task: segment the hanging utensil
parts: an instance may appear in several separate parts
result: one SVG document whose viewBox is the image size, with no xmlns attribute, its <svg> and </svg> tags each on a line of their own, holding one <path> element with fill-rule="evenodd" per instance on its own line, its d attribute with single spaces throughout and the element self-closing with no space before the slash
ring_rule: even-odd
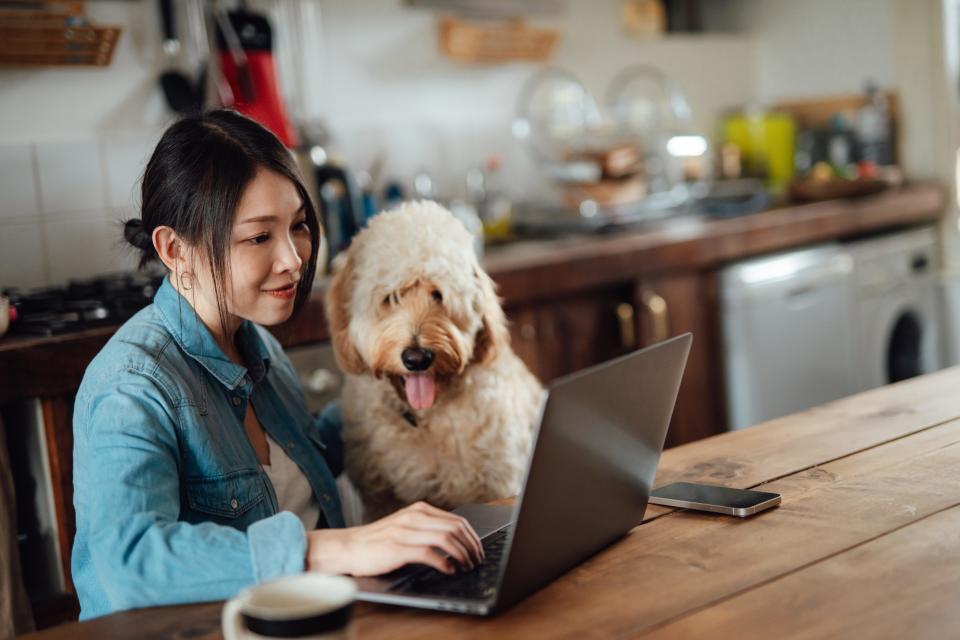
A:
<svg viewBox="0 0 960 640">
<path fill-rule="evenodd" d="M 188 0 L 187 9 L 188 27 L 196 54 L 197 71 L 194 83 L 194 88 L 196 103 L 200 112 L 207 107 L 207 90 L 210 61 L 210 53 L 207 23 L 207 15 L 205 9 L 205 0 Z"/>
<path fill-rule="evenodd" d="M 160 83 L 168 105 L 174 111 L 185 114 L 196 113 L 202 108 L 202 104 L 198 103 L 196 88 L 191 80 L 179 70 L 171 66 L 160 75 Z M 181 48 L 181 44 L 176 33 L 176 16 L 174 11 L 173 0 L 159 0 L 159 5 L 163 35 L 163 50 L 169 63 L 178 58 Z"/>
<path fill-rule="evenodd" d="M 233 72 L 236 76 L 237 82 L 231 84 L 231 89 L 235 85 L 240 89 L 235 92 L 234 99 L 236 104 L 252 104 L 256 97 L 254 92 L 253 83 L 249 68 L 247 57 L 227 11 L 216 11 L 216 17 L 218 28 L 218 34 L 222 40 L 233 64 Z"/>
<path fill-rule="evenodd" d="M 231 106 L 270 129 L 291 149 L 299 143 L 297 133 L 291 125 L 281 95 L 272 52 L 273 34 L 270 23 L 265 16 L 246 10 L 241 4 L 241 8 L 226 13 L 217 11 L 218 41 L 221 69 L 234 94 L 234 102 Z"/>
</svg>

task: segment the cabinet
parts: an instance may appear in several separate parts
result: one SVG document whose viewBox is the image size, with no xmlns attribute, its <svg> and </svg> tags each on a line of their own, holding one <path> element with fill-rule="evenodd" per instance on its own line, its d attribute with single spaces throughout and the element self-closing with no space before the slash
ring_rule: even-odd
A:
<svg viewBox="0 0 960 640">
<path fill-rule="evenodd" d="M 647 344 L 678 334 L 689 332 L 693 334 L 693 340 L 666 443 L 667 448 L 711 436 L 726 430 L 723 367 L 717 281 L 715 271 L 704 272 L 676 273 L 646 279 L 637 285 L 638 308 L 643 310 L 638 316 L 639 332 Z"/>
<path fill-rule="evenodd" d="M 546 382 L 624 353 L 632 349 L 636 342 L 636 330 L 634 321 L 628 318 L 629 328 L 625 327 L 617 314 L 630 307 L 629 315 L 633 315 L 633 288 L 629 282 L 622 285 L 602 288 L 584 293 L 506 309 L 507 315 L 511 322 L 511 335 L 513 348 L 537 377 Z"/>
<path fill-rule="evenodd" d="M 545 384 L 562 376 L 685 332 L 693 333 L 694 339 L 667 439 L 667 446 L 673 446 L 712 435 L 724 430 L 722 370 L 718 356 L 719 337 L 715 278 L 712 272 L 692 272 L 650 276 L 543 301 L 506 306 L 514 351 Z"/>
</svg>

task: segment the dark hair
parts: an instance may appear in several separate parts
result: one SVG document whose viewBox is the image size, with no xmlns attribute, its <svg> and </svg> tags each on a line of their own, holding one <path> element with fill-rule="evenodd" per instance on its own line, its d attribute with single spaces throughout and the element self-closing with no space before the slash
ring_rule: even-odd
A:
<svg viewBox="0 0 960 640">
<path fill-rule="evenodd" d="M 141 252 L 140 267 L 159 258 L 152 244 L 152 232 L 159 226 L 169 226 L 190 245 L 204 248 L 215 284 L 219 314 L 225 330 L 226 307 L 225 285 L 228 268 L 229 240 L 235 213 L 245 190 L 261 167 L 290 179 L 301 198 L 311 239 L 311 256 L 304 266 L 294 304 L 294 313 L 300 310 L 310 293 L 315 272 L 320 233 L 316 212 L 291 153 L 274 134 L 258 123 L 231 110 L 216 110 L 181 119 L 167 129 L 156 146 L 143 175 L 141 218 L 127 220 L 124 225 L 124 238 Z"/>
</svg>

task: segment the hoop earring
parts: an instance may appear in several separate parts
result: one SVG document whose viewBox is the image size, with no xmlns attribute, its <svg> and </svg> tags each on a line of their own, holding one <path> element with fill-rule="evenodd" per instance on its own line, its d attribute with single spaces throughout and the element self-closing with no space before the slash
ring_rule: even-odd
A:
<svg viewBox="0 0 960 640">
<path fill-rule="evenodd" d="M 190 272 L 184 272 L 180 274 L 179 278 L 181 289 L 185 291 L 190 291 L 193 287 L 193 281 L 194 275 Z"/>
</svg>

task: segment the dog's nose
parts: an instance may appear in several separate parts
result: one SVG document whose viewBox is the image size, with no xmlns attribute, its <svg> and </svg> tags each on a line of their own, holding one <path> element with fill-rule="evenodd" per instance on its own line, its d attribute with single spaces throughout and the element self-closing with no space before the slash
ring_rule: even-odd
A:
<svg viewBox="0 0 960 640">
<path fill-rule="evenodd" d="M 434 352 L 419 347 L 405 348 L 401 355 L 402 362 L 407 369 L 411 371 L 424 371 L 430 366 L 434 358 Z"/>
</svg>

